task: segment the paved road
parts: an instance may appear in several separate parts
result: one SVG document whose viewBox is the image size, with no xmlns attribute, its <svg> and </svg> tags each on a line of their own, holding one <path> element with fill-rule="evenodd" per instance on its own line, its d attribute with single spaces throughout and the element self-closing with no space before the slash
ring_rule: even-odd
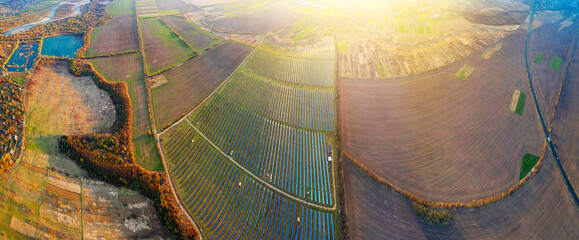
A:
<svg viewBox="0 0 579 240">
<path fill-rule="evenodd" d="M 530 34 L 532 30 L 531 26 L 532 26 L 535 10 L 535 0 L 531 3 L 533 4 L 529 23 L 529 27 L 527 31 L 525 42 L 525 58 L 526 70 L 528 77 L 529 83 L 533 97 L 534 101 L 541 123 L 542 128 L 546 139 L 547 139 L 551 152 L 555 159 L 559 169 L 570 193 L 576 204 L 576 207 L 579 207 L 579 199 L 571 181 L 570 180 L 566 172 L 556 151 L 543 117 L 541 109 L 539 105 L 532 81 L 532 77 L 530 71 L 529 63 L 528 58 L 528 42 Z M 566 60 L 569 61 L 569 59 Z"/>
</svg>

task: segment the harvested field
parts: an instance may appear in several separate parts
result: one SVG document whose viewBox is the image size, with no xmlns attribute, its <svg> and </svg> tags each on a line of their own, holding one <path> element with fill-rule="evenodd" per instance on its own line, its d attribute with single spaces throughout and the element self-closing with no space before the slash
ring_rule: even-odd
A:
<svg viewBox="0 0 579 240">
<path fill-rule="evenodd" d="M 196 52 L 201 52 L 211 46 L 216 44 L 223 39 L 217 36 L 210 32 L 203 30 L 199 25 L 192 23 L 187 20 L 183 18 L 172 16 L 165 16 L 160 19 L 169 26 L 173 30 L 179 34 Z"/>
<path fill-rule="evenodd" d="M 474 70 L 475 69 L 471 66 L 467 64 L 465 64 L 457 71 L 455 75 L 464 81 L 465 80 L 471 75 Z"/>
<path fill-rule="evenodd" d="M 182 62 L 195 54 L 189 47 L 162 22 L 157 18 L 141 19 L 141 30 L 144 44 L 145 56 L 148 69 L 148 74 L 152 75 L 153 74 L 168 68 Z"/>
<path fill-rule="evenodd" d="M 515 12 L 505 11 L 501 9 L 497 8 L 493 8 L 489 9 L 483 9 L 472 13 L 464 14 L 464 18 L 471 22 L 476 24 L 493 25 L 497 26 L 500 25 L 520 25 L 524 21 L 528 14 L 527 12 Z"/>
<path fill-rule="evenodd" d="M 135 8 L 133 0 L 117 0 L 107 6 L 107 10 L 115 15 L 115 18 L 111 20 L 105 25 L 100 27 L 94 28 L 91 34 L 91 44 L 86 52 L 85 56 L 95 56 L 121 52 L 131 50 L 135 50 L 139 49 L 139 43 L 136 22 Z"/>
<path fill-rule="evenodd" d="M 536 111 L 533 104 L 529 104 L 521 116 L 511 113 L 508 108 L 514 89 L 530 92 L 526 77 L 523 58 L 524 31 L 520 31 L 502 40 L 505 47 L 489 60 L 482 59 L 478 53 L 456 63 L 431 72 L 413 77 L 394 79 L 388 81 L 341 79 L 337 87 L 340 98 L 338 120 L 343 150 L 395 185 L 426 199 L 444 201 L 468 201 L 497 194 L 506 190 L 518 182 L 520 161 L 525 153 L 539 154 L 543 140 L 536 121 Z M 457 80 L 455 74 L 463 64 L 473 65 L 477 70 L 465 81 Z"/>
<path fill-rule="evenodd" d="M 82 207 L 83 211 L 84 231 L 84 239 L 141 239 L 145 238 L 162 239 L 173 239 L 169 231 L 163 226 L 152 201 L 135 192 L 120 188 L 116 188 L 110 185 L 99 182 L 86 182 L 83 186 L 83 202 Z M 127 196 L 134 196 L 135 199 L 142 199 L 137 203 L 133 203 L 126 201 Z"/>
<path fill-rule="evenodd" d="M 572 59 L 573 54 L 569 52 L 572 43 L 573 35 L 579 31 L 579 24 L 576 23 L 560 31 L 556 31 L 559 27 L 559 22 L 545 24 L 532 32 L 529 39 L 528 53 L 530 70 L 537 97 L 541 107 L 542 113 L 545 117 L 545 121 L 549 124 L 551 120 L 557 96 L 566 70 L 564 68 L 568 59 Z M 540 54 L 543 54 L 542 60 L 536 64 L 534 63 L 535 57 Z M 553 58 L 562 58 L 556 61 L 551 66 Z"/>
<path fill-rule="evenodd" d="M 233 41 L 226 41 L 195 58 L 176 68 L 171 70 L 164 74 L 168 82 L 163 85 L 151 90 L 155 118 L 157 129 L 162 129 L 181 117 L 192 109 L 214 89 L 233 72 L 233 71 L 245 58 L 251 50 L 249 46 Z"/>
<path fill-rule="evenodd" d="M 187 13 L 193 11 L 193 8 L 189 5 L 185 3 L 181 0 L 155 0 L 157 7 L 160 12 L 166 11 L 177 10 L 181 13 Z"/>
<path fill-rule="evenodd" d="M 274 4 L 270 4 L 264 7 L 247 11 L 224 13 L 230 16 L 222 16 L 218 9 L 211 14 L 215 17 L 207 19 L 207 23 L 220 31 L 232 33 L 265 33 L 279 27 L 283 26 L 304 16 L 303 14 L 288 8 Z"/>
<path fill-rule="evenodd" d="M 361 40 L 358 38 L 351 38 L 346 34 L 339 34 L 343 46 L 338 45 L 339 52 L 338 56 L 340 60 L 339 77 L 358 78 L 392 78 L 417 74 L 430 71 L 455 62 L 476 52 L 497 43 L 495 46 L 501 46 L 500 39 L 511 34 L 511 32 L 488 29 L 476 29 L 425 43 L 408 45 L 391 44 L 390 41 L 377 36 L 369 35 Z M 377 65 L 383 66 L 384 77 L 381 77 Z M 400 59 L 405 59 L 405 61 L 400 61 Z"/>
<path fill-rule="evenodd" d="M 155 171 L 161 171 L 163 168 L 160 156 L 156 146 L 154 137 L 148 133 L 152 128 L 152 124 L 150 120 L 145 79 L 143 72 L 143 67 L 141 54 L 126 55 L 95 59 L 91 61 L 96 70 L 108 80 L 114 82 L 126 82 L 129 88 L 129 93 L 133 107 L 133 141 L 135 152 L 136 162 L 148 170 Z"/>
<path fill-rule="evenodd" d="M 579 142 L 579 97 L 577 93 L 579 90 L 579 62 L 575 59 L 570 65 L 562 90 L 556 114 L 553 122 L 551 139 L 555 145 L 557 152 L 566 171 L 569 176 L 570 180 L 574 183 L 576 188 L 579 181 L 579 162 L 576 157 L 579 156 L 578 140 Z M 579 55 L 579 50 L 575 49 L 575 56 Z"/>
<path fill-rule="evenodd" d="M 450 210 L 452 217 L 451 224 L 447 227 L 439 227 L 426 224 L 418 220 L 412 208 L 412 203 L 405 198 L 382 185 L 375 182 L 368 177 L 348 160 L 344 158 L 344 179 L 346 210 L 350 239 L 575 239 L 579 234 L 579 212 L 567 191 L 553 158 L 548 154 L 544 160 L 543 165 L 536 176 L 509 197 L 486 207 L 474 209 L 466 209 Z"/>
<path fill-rule="evenodd" d="M 500 51 L 502 49 L 503 45 L 502 43 L 498 43 L 492 47 L 487 48 L 487 50 L 480 56 L 485 59 L 490 59 L 494 53 Z"/>
<path fill-rule="evenodd" d="M 34 238 L 37 230 L 37 228 L 25 222 L 14 217 L 12 217 L 10 223 L 10 228 L 11 228 L 20 233 L 29 237 Z"/>
<path fill-rule="evenodd" d="M 67 76 L 67 61 L 51 61 L 47 64 L 40 64 L 40 68 L 33 76 L 32 85 L 29 85 L 29 98 L 27 103 L 28 115 L 28 126 L 26 138 L 26 146 L 21 163 L 3 175 L 0 184 L 0 194 L 4 197 L 0 204 L 0 231 L 7 239 L 25 239 L 25 234 L 33 238 L 44 239 L 138 239 L 146 238 L 167 239 L 172 237 L 161 221 L 151 201 L 137 207 L 123 204 L 118 195 L 138 195 L 138 193 L 90 179 L 87 173 L 72 160 L 61 154 L 57 145 L 57 138 L 62 134 L 76 134 L 79 130 L 74 124 L 70 124 L 66 119 L 74 117 L 75 110 L 67 110 L 79 106 L 86 114 L 77 114 L 79 122 L 83 122 L 82 129 L 86 132 L 93 132 L 99 130 L 98 126 L 110 125 L 109 118 L 79 119 L 89 113 L 98 111 L 92 103 L 80 101 L 93 98 L 104 104 L 110 104 L 110 99 L 102 98 L 99 94 L 100 90 L 91 88 L 94 84 L 91 80 Z M 52 108 L 53 101 L 60 103 L 58 108 Z M 49 96 L 55 99 L 48 102 Z M 71 99 L 75 101 L 68 102 L 64 99 Z M 82 85 L 87 80 L 87 86 Z M 79 99 L 72 98 L 68 95 L 74 96 Z M 78 88 L 79 84 L 85 88 Z M 53 117 L 66 114 L 71 115 Z"/>
<path fill-rule="evenodd" d="M 29 81 L 28 98 L 28 119 L 27 134 L 33 134 L 37 136 L 66 135 L 80 134 L 97 131 L 104 132 L 108 131 L 114 122 L 115 116 L 115 110 L 111 99 L 107 93 L 103 90 L 98 89 L 90 77 L 75 77 L 70 73 L 68 61 L 47 61 L 47 64 L 39 64 L 37 68 L 33 70 L 35 73 Z"/>
</svg>

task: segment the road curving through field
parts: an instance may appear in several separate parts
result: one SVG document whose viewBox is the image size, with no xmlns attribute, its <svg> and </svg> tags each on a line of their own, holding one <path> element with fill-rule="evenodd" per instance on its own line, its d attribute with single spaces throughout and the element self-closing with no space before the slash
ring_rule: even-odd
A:
<svg viewBox="0 0 579 240">
<path fill-rule="evenodd" d="M 544 135 L 553 156 L 555 160 L 563 178 L 566 184 L 567 188 L 573 199 L 577 208 L 579 208 L 579 199 L 571 181 L 568 176 L 555 149 L 554 145 L 551 139 L 549 130 L 548 130 L 543 117 L 541 109 L 539 105 L 535 90 L 532 81 L 532 76 L 531 76 L 528 58 L 528 42 L 532 28 L 535 10 L 535 0 L 533 0 L 532 3 L 531 14 L 529 24 L 526 35 L 525 42 L 524 51 L 526 70 L 529 82 L 530 87 L 533 97 L 536 108 L 541 124 Z M 566 60 L 569 61 L 569 59 Z"/>
</svg>

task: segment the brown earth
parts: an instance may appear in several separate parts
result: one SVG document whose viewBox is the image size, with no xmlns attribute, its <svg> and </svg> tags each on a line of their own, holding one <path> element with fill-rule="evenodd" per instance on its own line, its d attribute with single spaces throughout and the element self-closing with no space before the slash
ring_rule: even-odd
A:
<svg viewBox="0 0 579 240">
<path fill-rule="evenodd" d="M 579 89 L 579 60 L 573 60 L 569 67 L 566 78 L 564 83 L 559 101 L 557 111 L 553 123 L 553 127 L 551 136 L 558 154 L 571 182 L 575 183 L 576 191 L 579 183 L 579 162 L 576 157 L 579 156 L 579 128 L 579 96 L 577 96 Z M 575 56 L 579 55 L 579 51 L 575 48 Z"/>
<path fill-rule="evenodd" d="M 96 98 L 100 104 L 112 104 L 108 95 L 100 95 L 100 89 L 96 88 L 92 79 L 78 78 L 68 76 L 67 61 L 51 61 L 47 64 L 42 64 L 32 77 L 33 81 L 28 90 L 27 116 L 28 126 L 26 140 L 26 146 L 21 163 L 2 176 L 0 183 L 0 195 L 4 195 L 4 200 L 0 202 L 0 231 L 10 239 L 24 237 L 10 226 L 12 216 L 37 228 L 32 237 L 46 239 L 140 239 L 144 238 L 163 239 L 172 239 L 173 237 L 158 215 L 153 203 L 137 193 L 124 188 L 119 188 L 93 179 L 73 161 L 59 152 L 57 145 L 58 134 L 72 134 L 79 130 L 76 126 L 67 121 L 66 114 L 78 113 L 80 108 L 84 114 L 76 114 L 87 118 L 79 118 L 83 131 L 92 132 L 104 129 L 97 127 L 110 125 L 109 121 L 114 120 L 114 111 L 111 119 L 86 117 L 98 113 L 99 105 L 94 103 Z M 135 205 L 124 205 L 120 200 L 119 195 L 136 195 L 146 200 L 146 204 Z M 51 108 L 55 103 L 60 103 L 59 107 Z M 69 99 L 64 104 L 62 99 Z"/>
<path fill-rule="evenodd" d="M 212 33 L 203 31 L 200 26 L 194 26 L 194 23 L 192 23 L 183 18 L 172 16 L 165 16 L 160 19 L 169 26 L 173 30 L 176 32 L 186 41 L 193 47 L 195 51 L 200 52 L 222 40 L 222 39 L 217 36 L 213 35 Z"/>
<path fill-rule="evenodd" d="M 293 10 L 285 7 L 271 4 L 271 6 L 267 6 L 261 9 L 238 16 L 228 17 L 219 17 L 212 19 L 207 19 L 207 23 L 220 31 L 231 33 L 264 33 L 287 24 L 304 16 L 302 13 Z"/>
<path fill-rule="evenodd" d="M 480 52 L 441 69 L 412 77 L 384 80 L 339 79 L 338 90 L 340 96 L 338 120 L 343 150 L 398 187 L 430 200 L 455 202 L 460 201 L 468 202 L 472 200 L 492 196 L 505 191 L 517 183 L 522 158 L 525 153 L 540 154 L 543 139 L 537 123 L 536 115 L 525 73 L 523 57 L 524 32 L 520 31 L 502 40 L 505 46 L 488 61 L 480 57 Z M 515 88 L 527 93 L 527 100 L 522 116 L 509 111 L 508 106 Z M 465 62 L 476 68 L 466 81 L 460 80 L 455 74 Z"/>
<path fill-rule="evenodd" d="M 133 15 L 129 15 L 125 16 L 118 16 L 108 22 L 106 25 L 99 28 L 93 29 L 93 33 L 98 32 L 91 40 L 91 44 L 87 52 L 86 56 L 94 56 L 115 53 L 131 50 L 136 50 L 139 48 L 138 43 L 138 37 L 136 23 L 136 17 Z"/>
<path fill-rule="evenodd" d="M 156 171 L 162 170 L 162 163 L 154 139 L 148 132 L 152 129 L 152 125 L 149 114 L 146 84 L 144 75 L 142 58 L 140 54 L 131 54 L 127 55 L 117 56 L 105 58 L 92 59 L 91 62 L 97 71 L 109 81 L 114 82 L 126 82 L 129 87 L 129 93 L 133 107 L 133 142 L 135 149 L 137 163 L 149 170 Z"/>
<path fill-rule="evenodd" d="M 339 76 L 351 78 L 390 78 L 413 75 L 433 70 L 457 61 L 470 55 L 475 52 L 492 45 L 513 32 L 490 29 L 473 29 L 468 31 L 456 34 L 451 36 L 420 44 L 401 45 L 392 43 L 378 36 L 370 35 L 365 38 L 360 38 L 358 34 L 341 34 L 338 41 L 343 41 L 349 50 L 345 53 L 338 53 L 340 59 Z M 381 76 L 377 64 L 381 65 L 385 71 Z M 404 58 L 404 62 L 399 60 Z"/>
<path fill-rule="evenodd" d="M 75 77 L 69 72 L 68 61 L 47 61 L 47 64 L 41 64 L 34 70 L 34 74 L 29 81 L 27 104 L 28 119 L 27 134 L 31 134 L 35 136 L 68 135 L 80 134 L 98 131 L 108 131 L 114 122 L 115 116 L 114 106 L 111 99 L 105 91 L 98 89 L 90 77 Z"/>
<path fill-rule="evenodd" d="M 249 46 L 232 41 L 225 41 L 197 57 L 176 68 L 171 70 L 164 74 L 168 82 L 163 85 L 151 90 L 154 111 L 156 124 L 158 130 L 165 128 L 191 110 L 213 90 L 232 73 L 235 68 L 244 60 L 251 50 Z"/>
<path fill-rule="evenodd" d="M 439 227 L 426 224 L 418 220 L 410 201 L 383 185 L 373 181 L 348 160 L 343 159 L 346 212 L 350 239 L 576 239 L 579 234 L 579 212 L 569 194 L 551 155 L 547 152 L 543 165 L 537 175 L 510 196 L 496 203 L 485 207 L 473 209 L 456 209 L 450 211 L 452 217 L 451 224 L 447 227 Z"/>
<path fill-rule="evenodd" d="M 189 5 L 185 3 L 181 0 L 155 0 L 157 7 L 159 11 L 178 10 L 183 13 L 187 13 L 193 11 L 193 10 L 190 5 Z"/>
<path fill-rule="evenodd" d="M 141 31 L 144 47 L 146 63 L 148 68 L 148 74 L 151 75 L 165 69 L 180 63 L 184 61 L 196 53 L 188 47 L 185 42 L 180 39 L 163 23 L 157 18 L 146 18 L 141 20 Z M 163 33 L 163 35 L 159 35 L 159 31 Z M 172 34 L 169 36 L 165 36 L 165 34 Z"/>
</svg>

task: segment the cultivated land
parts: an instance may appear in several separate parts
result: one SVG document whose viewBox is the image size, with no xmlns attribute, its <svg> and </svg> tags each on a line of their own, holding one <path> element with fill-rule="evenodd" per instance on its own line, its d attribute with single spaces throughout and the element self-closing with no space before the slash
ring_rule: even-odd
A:
<svg viewBox="0 0 579 240">
<path fill-rule="evenodd" d="M 115 115 L 115 110 L 112 104 L 112 101 L 105 91 L 99 90 L 90 77 L 75 77 L 70 73 L 67 61 L 51 61 L 33 70 L 34 76 L 29 80 L 28 87 L 28 105 L 27 109 L 28 115 L 27 132 L 34 133 L 41 136 L 47 136 L 54 135 L 54 132 L 58 132 L 67 131 L 60 135 L 77 134 L 82 134 L 95 131 L 106 131 L 112 126 Z"/>
<path fill-rule="evenodd" d="M 160 19 L 169 26 L 173 30 L 177 33 L 197 52 L 201 52 L 223 40 L 223 39 L 216 35 L 210 32 L 203 30 L 199 25 L 192 23 L 187 20 L 183 18 L 172 16 L 165 16 Z"/>
<path fill-rule="evenodd" d="M 529 41 L 529 65 L 532 76 L 533 83 L 536 89 L 536 93 L 542 110 L 548 124 L 550 123 L 558 93 L 563 80 L 567 59 L 573 55 L 569 52 L 574 34 L 579 31 L 579 24 L 575 23 L 559 31 L 557 30 L 561 27 L 561 22 L 568 18 L 568 16 L 553 23 L 548 23 L 534 30 L 530 36 Z M 559 70 L 551 68 L 550 63 L 554 57 L 562 58 L 563 61 Z M 539 64 L 534 63 L 535 58 L 539 53 L 543 54 L 542 60 Z"/>
<path fill-rule="evenodd" d="M 90 179 L 85 171 L 81 169 L 71 160 L 59 152 L 57 142 L 58 136 L 108 130 L 114 120 L 114 107 L 108 94 L 96 87 L 90 78 L 77 78 L 70 75 L 67 61 L 42 63 L 29 82 L 27 108 L 28 112 L 27 121 L 26 147 L 20 164 L 3 175 L 0 185 L 0 192 L 4 197 L 0 209 L 0 229 L 4 237 L 11 239 L 23 239 L 27 236 L 34 238 L 63 239 L 96 239 L 105 238 L 112 239 L 149 237 L 168 238 L 173 237 L 162 224 L 151 201 L 134 192 Z"/>
<path fill-rule="evenodd" d="M 143 73 L 142 58 L 140 54 L 125 55 L 105 58 L 93 59 L 91 62 L 97 71 L 109 81 L 114 82 L 126 82 L 133 107 L 133 142 L 136 160 L 138 164 L 151 171 L 159 171 L 163 170 L 161 159 L 152 134 L 152 124 L 150 120 L 147 98 L 147 92 L 144 74 Z"/>
<path fill-rule="evenodd" d="M 181 199 L 202 228 L 204 236 L 211 238 L 229 238 L 234 235 L 250 239 L 291 238 L 311 238 L 334 239 L 340 228 L 337 220 L 333 162 L 327 159 L 333 156 L 332 147 L 334 143 L 332 137 L 334 115 L 326 113 L 333 112 L 333 81 L 323 81 L 334 76 L 334 59 L 328 58 L 335 55 L 331 39 L 309 47 L 302 46 L 302 52 L 295 51 L 289 54 L 282 54 L 291 49 L 270 43 L 260 45 L 220 88 L 183 120 L 160 135 L 162 148 L 173 182 L 177 188 Z M 258 63 L 275 61 L 276 57 L 288 62 L 288 66 L 259 67 Z M 304 56 L 314 53 L 309 59 L 295 56 Z M 308 113 L 294 115 L 290 118 L 292 112 Z M 330 64 L 319 64 L 315 61 L 328 62 Z M 325 83 L 327 87 L 319 87 L 320 83 Z"/>
<path fill-rule="evenodd" d="M 151 90 L 153 106 L 154 110 L 157 129 L 162 129 L 174 122 L 191 110 L 225 79 L 231 74 L 234 70 L 245 58 L 251 50 L 249 46 L 233 41 L 226 41 L 201 54 L 180 66 L 169 71 L 164 74 L 168 82 Z"/>
<path fill-rule="evenodd" d="M 88 56 L 95 56 L 121 52 L 131 50 L 138 50 L 139 44 L 136 22 L 135 8 L 133 0 L 115 0 L 114 2 L 107 6 L 107 10 L 115 16 L 115 17 L 102 27 L 94 28 L 91 35 L 91 44 L 85 55 Z"/>
<path fill-rule="evenodd" d="M 475 29 L 459 33 L 446 38 L 442 38 L 418 44 L 401 45 L 393 43 L 382 37 L 378 37 L 374 35 L 368 35 L 365 40 L 360 40 L 359 34 L 341 34 L 339 38 L 344 44 L 347 51 L 339 54 L 340 61 L 339 74 L 342 77 L 355 78 L 392 78 L 413 75 L 433 70 L 457 61 L 472 54 L 473 53 L 487 47 L 491 48 L 498 41 L 513 32 L 507 31 L 482 28 L 484 29 Z M 399 61 L 399 59 L 406 59 L 406 61 Z"/>
<path fill-rule="evenodd" d="M 244 33 L 264 33 L 290 23 L 304 16 L 303 14 L 280 4 L 272 3 L 265 1 L 251 1 L 247 2 L 241 2 L 234 4 L 217 5 L 207 9 L 208 15 L 206 19 L 207 23 L 218 30 L 223 32 Z"/>
<path fill-rule="evenodd" d="M 155 0 L 157 7 L 161 14 L 159 15 L 164 15 L 161 13 L 169 12 L 186 13 L 193 11 L 192 7 L 181 0 Z"/>
<path fill-rule="evenodd" d="M 555 144 L 557 151 L 568 174 L 571 181 L 576 184 L 579 183 L 579 163 L 576 159 L 579 153 L 579 149 L 577 147 L 577 141 L 579 141 L 579 109 L 576 107 L 579 102 L 579 96 L 577 96 L 577 91 L 579 91 L 579 51 L 575 45 L 574 55 L 575 59 L 570 63 L 559 101 L 556 114 L 553 123 L 552 138 Z"/>
<path fill-rule="evenodd" d="M 188 47 L 186 43 L 182 40 L 174 33 L 161 21 L 157 18 L 146 18 L 141 20 L 141 30 L 145 53 L 145 58 L 148 69 L 148 74 L 152 75 L 184 61 L 196 54 L 195 52 Z"/>
<path fill-rule="evenodd" d="M 440 227 L 429 225 L 418 220 L 413 210 L 412 203 L 405 198 L 383 185 L 377 183 L 371 179 L 348 160 L 344 158 L 344 182 L 345 188 L 346 214 L 348 221 L 348 228 L 351 239 L 489 239 L 502 238 L 509 239 L 513 238 L 536 239 L 573 239 L 579 235 L 579 212 L 569 195 L 552 156 L 547 153 L 540 170 L 536 176 L 510 196 L 496 203 L 485 207 L 473 209 L 459 209 L 451 210 L 452 222 L 448 227 Z"/>
<path fill-rule="evenodd" d="M 375 80 L 341 79 L 337 87 L 340 98 L 338 119 L 340 124 L 342 149 L 382 177 L 388 179 L 396 186 L 426 199 L 452 202 L 459 201 L 468 202 L 474 199 L 492 196 L 505 191 L 518 182 L 520 164 L 525 153 L 539 155 L 543 140 L 537 122 L 534 104 L 527 104 L 521 116 L 508 110 L 513 91 L 517 88 L 523 92 L 530 92 L 526 77 L 523 58 L 524 32 L 520 31 L 502 40 L 504 47 L 489 60 L 484 59 L 477 53 L 458 62 L 429 73 L 408 78 L 390 79 L 386 81 Z M 454 75 L 465 64 L 473 66 L 475 70 L 465 82 Z"/>
</svg>

